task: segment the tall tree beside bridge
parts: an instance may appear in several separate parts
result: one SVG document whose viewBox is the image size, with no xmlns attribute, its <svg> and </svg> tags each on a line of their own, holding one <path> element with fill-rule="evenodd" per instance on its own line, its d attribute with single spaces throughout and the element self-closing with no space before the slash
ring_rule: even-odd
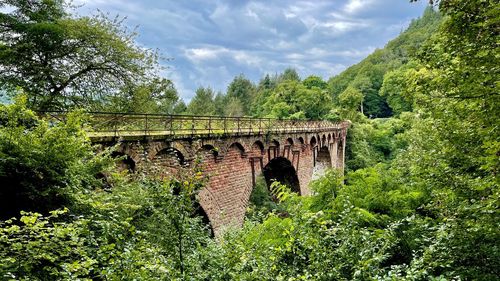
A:
<svg viewBox="0 0 500 281">
<path fill-rule="evenodd" d="M 142 48 L 136 45 L 134 41 L 136 33 L 124 27 L 122 18 L 110 19 L 103 15 L 88 17 L 76 17 L 67 12 L 71 7 L 63 0 L 0 0 L 0 7 L 11 12 L 0 12 L 0 87 L 9 92 L 14 88 L 19 86 L 29 93 L 28 105 L 32 108 L 42 110 L 67 108 L 76 106 L 85 107 L 92 105 L 130 85 L 139 85 L 151 80 L 158 69 L 158 55 L 155 51 Z"/>
</svg>

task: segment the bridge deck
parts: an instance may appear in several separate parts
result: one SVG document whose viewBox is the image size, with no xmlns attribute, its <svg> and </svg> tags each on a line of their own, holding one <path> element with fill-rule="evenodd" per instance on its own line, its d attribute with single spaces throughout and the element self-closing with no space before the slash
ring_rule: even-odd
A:
<svg viewBox="0 0 500 281">
<path fill-rule="evenodd" d="M 268 118 L 233 117 L 207 116 L 179 115 L 141 114 L 90 112 L 87 125 L 89 137 L 95 141 L 104 141 L 120 138 L 128 140 L 142 139 L 146 138 L 151 139 L 175 139 L 199 137 L 215 137 L 249 135 L 259 135 L 289 133 L 319 132 L 337 130 L 348 127 L 348 121 L 337 122 L 301 120 L 284 120 Z M 41 116 L 52 122 L 60 121 L 67 118 L 67 112 L 39 112 Z"/>
</svg>

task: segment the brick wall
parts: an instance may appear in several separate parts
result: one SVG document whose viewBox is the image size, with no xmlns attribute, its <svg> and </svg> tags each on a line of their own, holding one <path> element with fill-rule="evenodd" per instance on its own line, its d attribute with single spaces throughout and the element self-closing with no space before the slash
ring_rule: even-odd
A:
<svg viewBox="0 0 500 281">
<path fill-rule="evenodd" d="M 253 187 L 253 181 L 272 160 L 278 157 L 287 165 L 293 167 L 290 171 L 296 173 L 299 183 L 301 195 L 310 195 L 309 185 L 314 171 L 314 159 L 321 166 L 332 166 L 342 169 L 345 146 L 345 141 L 337 141 L 341 138 L 345 139 L 345 132 L 331 132 L 308 134 L 298 134 L 259 136 L 243 136 L 237 137 L 190 140 L 154 141 L 139 143 L 122 143 L 120 152 L 129 155 L 139 169 L 147 170 L 158 169 L 155 171 L 165 177 L 174 176 L 182 169 L 190 169 L 198 159 L 207 181 L 206 187 L 200 191 L 198 198 L 201 206 L 207 215 L 216 235 L 226 226 L 240 226 L 243 222 L 250 195 Z M 318 146 L 323 148 L 320 153 Z"/>
</svg>

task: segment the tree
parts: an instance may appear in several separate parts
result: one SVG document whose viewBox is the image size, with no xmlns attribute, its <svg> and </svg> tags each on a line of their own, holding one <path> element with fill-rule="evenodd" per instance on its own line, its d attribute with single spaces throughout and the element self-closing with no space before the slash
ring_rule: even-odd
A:
<svg viewBox="0 0 500 281">
<path fill-rule="evenodd" d="M 234 99 L 234 98 L 238 99 L 241 103 L 243 114 L 247 114 L 249 112 L 250 106 L 254 98 L 255 94 L 255 87 L 250 80 L 246 79 L 243 74 L 238 75 L 240 76 L 235 77 L 228 87 L 227 92 L 227 98 L 230 99 Z"/>
<path fill-rule="evenodd" d="M 117 112 L 146 113 L 161 114 L 172 114 L 174 110 L 174 107 L 179 100 L 177 92 L 172 82 L 166 79 L 160 79 L 156 78 L 144 84 L 136 85 L 128 85 L 119 92 L 107 98 L 103 101 L 103 104 L 97 105 L 98 110 Z"/>
<path fill-rule="evenodd" d="M 222 92 L 218 92 L 214 99 L 215 113 L 219 116 L 224 116 L 225 114 L 225 108 L 227 104 L 227 96 L 225 96 Z"/>
<path fill-rule="evenodd" d="M 319 88 L 314 87 L 311 89 L 304 90 L 304 94 L 299 97 L 299 105 L 300 109 L 304 112 L 305 118 L 313 120 L 318 120 L 325 119 L 325 117 L 332 108 L 332 101 L 331 97 L 327 91 Z"/>
<path fill-rule="evenodd" d="M 397 69 L 409 62 L 412 56 L 422 47 L 423 43 L 435 33 L 442 19 L 439 13 L 429 6 L 425 11 L 422 17 L 412 21 L 408 28 L 396 38 L 387 43 L 383 49 L 379 49 L 374 52 L 357 64 L 350 67 L 338 75 L 331 77 L 328 81 L 328 86 L 334 100 L 337 101 L 339 95 L 349 86 L 356 88 L 364 95 L 363 113 L 367 116 L 378 117 L 388 117 L 392 115 L 391 109 L 386 102 L 386 97 L 380 93 L 385 73 Z"/>
<path fill-rule="evenodd" d="M 182 114 L 186 113 L 187 109 L 187 107 L 184 101 L 185 100 L 179 99 L 175 104 L 173 108 L 173 114 Z"/>
<path fill-rule="evenodd" d="M 350 85 L 347 89 L 342 92 L 339 96 L 339 103 L 343 112 L 343 118 L 353 119 L 357 114 L 358 110 L 361 110 L 364 98 L 363 94 L 355 88 Z"/>
<path fill-rule="evenodd" d="M 102 15 L 90 17 L 73 17 L 67 11 L 68 6 L 64 0 L 2 0 L 0 4 L 0 8 L 12 8 L 12 12 L 0 12 L 0 88 L 11 90 L 20 85 L 28 94 L 28 107 L 40 110 L 63 109 L 70 107 L 89 107 L 131 85 L 141 85 L 150 79 L 158 68 L 158 54 L 154 51 L 145 49 L 136 45 L 134 39 L 136 34 L 126 29 L 119 18 L 109 19 Z"/>
<path fill-rule="evenodd" d="M 244 112 L 243 103 L 237 98 L 233 97 L 231 98 L 227 98 L 227 102 L 225 105 L 224 112 L 224 116 L 235 117 L 240 117 L 245 115 Z"/>
<path fill-rule="evenodd" d="M 300 77 L 297 72 L 294 68 L 286 68 L 283 73 L 278 77 L 278 81 L 280 82 L 285 81 L 295 81 L 300 82 Z"/>
<path fill-rule="evenodd" d="M 413 100 L 410 95 L 406 93 L 407 85 L 406 72 L 411 70 L 414 66 L 414 64 L 408 64 L 398 69 L 390 71 L 385 74 L 383 84 L 380 90 L 380 95 L 386 97 L 388 105 L 390 106 L 394 114 L 398 115 L 405 111 L 412 111 L 412 106 Z"/>
<path fill-rule="evenodd" d="M 270 74 L 266 74 L 260 81 L 258 87 L 258 89 L 259 91 L 267 89 L 271 89 L 275 87 L 276 86 L 277 78 L 278 77 L 274 76 L 273 79 L 268 75 Z"/>
<path fill-rule="evenodd" d="M 303 85 L 307 87 L 308 89 L 312 89 L 314 87 L 324 90 L 327 89 L 328 84 L 320 77 L 319 76 L 311 75 L 302 81 Z"/>
<path fill-rule="evenodd" d="M 207 87 L 207 88 L 200 87 L 196 90 L 196 94 L 192 99 L 187 107 L 187 113 L 194 115 L 215 115 L 216 110 L 213 99 L 214 97 L 214 93 L 212 89 Z"/>
</svg>

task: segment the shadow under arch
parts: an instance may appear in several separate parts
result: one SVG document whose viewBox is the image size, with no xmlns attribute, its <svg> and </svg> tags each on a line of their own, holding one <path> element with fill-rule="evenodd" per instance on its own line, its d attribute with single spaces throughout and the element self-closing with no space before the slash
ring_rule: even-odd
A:
<svg viewBox="0 0 500 281">
<path fill-rule="evenodd" d="M 200 148 L 195 153 L 197 160 L 200 160 L 211 159 L 215 161 L 217 158 L 219 154 L 219 150 L 213 146 L 209 144 L 205 144 Z"/>
<path fill-rule="evenodd" d="M 184 156 L 181 151 L 175 148 L 171 147 L 168 147 L 161 150 L 155 155 L 152 158 L 153 162 L 155 160 L 164 160 L 170 158 L 174 160 L 178 163 L 168 163 L 170 167 L 171 166 L 176 166 L 178 165 L 182 167 L 186 165 L 185 157 Z"/>
<path fill-rule="evenodd" d="M 259 140 L 258 140 L 254 142 L 252 146 L 252 150 L 259 151 L 261 155 L 262 154 L 264 153 L 264 148 L 265 150 L 264 144 Z"/>
<path fill-rule="evenodd" d="M 329 149 L 326 145 L 324 146 L 323 146 L 319 149 L 318 154 L 316 160 L 318 163 L 322 163 L 322 166 L 325 168 L 331 168 L 331 158 Z"/>
<path fill-rule="evenodd" d="M 211 223 L 207 214 L 199 202 L 196 199 L 193 204 L 193 216 L 199 217 L 201 219 L 201 223 L 205 226 L 210 237 L 214 237 L 214 232 Z"/>
<path fill-rule="evenodd" d="M 332 168 L 332 164 L 331 155 L 329 149 L 327 145 L 326 145 L 319 147 L 315 161 L 311 178 L 313 180 L 317 179 L 324 175 L 328 169 Z"/>
<path fill-rule="evenodd" d="M 278 157 L 273 159 L 264 167 L 263 172 L 268 187 L 270 187 L 271 183 L 275 180 L 287 186 L 294 192 L 301 194 L 299 180 L 296 171 L 291 162 L 287 159 L 283 157 Z"/>
<path fill-rule="evenodd" d="M 314 136 L 312 136 L 309 142 L 311 148 L 312 148 L 317 144 L 316 137 Z"/>
<path fill-rule="evenodd" d="M 114 158 L 122 158 L 118 160 L 116 160 L 116 166 L 119 171 L 128 171 L 132 173 L 135 172 L 136 166 L 136 164 L 134 160 L 129 155 L 122 152 L 115 151 L 111 153 L 111 157 Z"/>
<path fill-rule="evenodd" d="M 240 154 L 243 155 L 245 154 L 245 149 L 241 143 L 237 142 L 233 142 L 228 148 L 227 150 L 229 151 L 231 149 L 235 149 L 239 150 Z"/>
</svg>

